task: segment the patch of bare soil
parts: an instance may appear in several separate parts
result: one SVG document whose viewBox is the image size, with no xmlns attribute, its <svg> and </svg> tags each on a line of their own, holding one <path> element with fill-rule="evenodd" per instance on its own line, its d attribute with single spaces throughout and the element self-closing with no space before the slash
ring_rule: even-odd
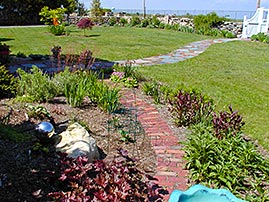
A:
<svg viewBox="0 0 269 202">
<path fill-rule="evenodd" d="M 49 172 L 53 176 L 51 172 L 57 170 L 58 166 L 56 155 L 51 145 L 45 145 L 44 147 L 36 148 L 39 141 L 37 137 L 34 129 L 39 122 L 49 120 L 45 117 L 32 117 L 33 114 L 25 104 L 19 103 L 12 103 L 8 100 L 0 100 L 0 120 L 18 131 L 18 133 L 27 138 L 23 141 L 18 141 L 10 140 L 10 134 L 4 130 L 0 130 L 0 201 L 10 202 L 19 201 L 49 201 L 47 194 L 56 190 L 51 183 L 51 178 L 47 176 Z M 128 110 L 123 108 L 117 113 L 110 115 L 101 111 L 96 106 L 92 106 L 86 99 L 82 108 L 73 108 L 67 105 L 64 98 L 60 97 L 50 103 L 32 104 L 34 106 L 41 105 L 48 111 L 53 119 L 56 133 L 63 131 L 67 127 L 69 123 L 76 121 L 85 126 L 86 126 L 91 135 L 95 138 L 103 159 L 108 162 L 117 152 L 118 148 L 126 149 L 131 157 L 138 159 L 137 166 L 141 169 L 150 174 L 154 174 L 155 171 L 156 159 L 155 153 L 151 146 L 149 138 L 144 134 L 143 129 L 140 124 L 132 114 Z M 121 130 L 126 132 L 130 135 L 131 141 L 121 141 L 122 135 L 118 132 Z"/>
</svg>

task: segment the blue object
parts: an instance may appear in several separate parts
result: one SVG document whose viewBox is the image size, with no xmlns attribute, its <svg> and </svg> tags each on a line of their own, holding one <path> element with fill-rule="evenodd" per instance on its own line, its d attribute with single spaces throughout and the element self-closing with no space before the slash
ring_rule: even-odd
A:
<svg viewBox="0 0 269 202">
<path fill-rule="evenodd" d="M 234 196 L 229 190 L 223 189 L 211 189 L 199 184 L 198 184 L 191 187 L 186 191 L 174 190 L 170 196 L 169 201 L 170 202 L 247 202 Z"/>
</svg>

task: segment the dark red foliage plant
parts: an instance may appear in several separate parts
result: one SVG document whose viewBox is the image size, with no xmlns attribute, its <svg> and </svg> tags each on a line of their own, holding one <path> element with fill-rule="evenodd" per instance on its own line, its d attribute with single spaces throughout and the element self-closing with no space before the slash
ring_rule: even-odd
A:
<svg viewBox="0 0 269 202">
<path fill-rule="evenodd" d="M 200 93 L 195 91 L 196 90 L 186 91 L 180 90 L 176 95 L 176 96 L 169 100 L 169 104 L 170 104 L 169 110 L 172 114 L 175 124 L 180 127 L 183 126 L 187 126 L 194 125 L 202 121 L 207 121 L 211 119 L 211 115 L 214 108 L 213 101 L 213 100 L 204 96 Z"/>
<path fill-rule="evenodd" d="M 136 168 L 134 159 L 131 159 L 128 155 L 126 150 L 119 149 L 119 155 L 112 160 L 110 163 L 106 163 L 102 160 L 95 161 L 94 163 L 88 163 L 88 159 L 85 157 L 79 157 L 75 159 L 67 157 L 67 155 L 62 153 L 59 154 L 61 164 L 60 165 L 61 174 L 57 184 L 62 184 L 62 188 L 61 191 L 50 193 L 49 196 L 56 201 L 61 202 L 85 202 L 89 201 L 98 202 L 143 202 L 159 202 L 163 201 L 163 195 L 168 194 L 168 191 L 164 189 L 154 182 L 156 179 L 148 175 Z"/>
<path fill-rule="evenodd" d="M 83 29 L 92 29 L 92 28 L 94 25 L 93 21 L 90 20 L 92 19 L 86 18 L 82 18 L 77 24 L 78 28 Z"/>
<path fill-rule="evenodd" d="M 230 106 L 229 105 L 229 110 L 228 112 L 224 111 L 219 113 L 220 114 L 214 113 L 213 116 L 213 126 L 215 134 L 218 139 L 224 139 L 226 136 L 231 135 L 236 135 L 241 133 L 242 127 L 243 127 L 245 123 L 243 122 L 242 115 L 241 117 L 238 113 L 238 111 L 233 111 L 232 107 Z"/>
</svg>

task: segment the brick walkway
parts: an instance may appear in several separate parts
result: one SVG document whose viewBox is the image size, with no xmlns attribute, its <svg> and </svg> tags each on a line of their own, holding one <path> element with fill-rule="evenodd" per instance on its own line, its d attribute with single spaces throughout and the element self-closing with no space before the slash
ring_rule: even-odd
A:
<svg viewBox="0 0 269 202">
<path fill-rule="evenodd" d="M 184 153 L 181 149 L 178 138 L 169 127 L 167 121 L 164 120 L 158 112 L 158 110 L 152 105 L 135 96 L 131 90 L 124 90 L 120 92 L 122 92 L 121 103 L 127 108 L 135 108 L 137 111 L 138 119 L 142 125 L 144 129 L 147 136 L 151 138 L 151 143 L 155 151 L 157 158 L 156 178 L 159 180 L 159 184 L 166 187 L 170 194 L 174 189 L 185 190 L 187 189 L 188 177 L 188 171 L 184 169 L 184 164 L 183 157 Z M 165 196 L 165 201 L 168 201 L 169 195 Z"/>
</svg>

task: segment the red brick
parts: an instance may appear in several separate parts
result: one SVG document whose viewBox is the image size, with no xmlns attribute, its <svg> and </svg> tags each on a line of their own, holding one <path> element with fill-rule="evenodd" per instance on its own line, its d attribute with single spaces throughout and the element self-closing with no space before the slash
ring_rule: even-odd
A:
<svg viewBox="0 0 269 202">
<path fill-rule="evenodd" d="M 158 179 L 158 182 L 160 182 L 160 185 L 162 181 L 163 182 L 167 181 L 167 176 L 163 176 L 159 175 L 157 176 L 153 176 Z"/>
<path fill-rule="evenodd" d="M 176 176 L 176 172 L 164 171 L 157 171 L 157 173 L 155 174 L 160 175 L 172 176 Z"/>
<path fill-rule="evenodd" d="M 155 151 L 157 155 L 158 154 L 162 154 L 166 153 L 166 150 L 162 149 L 161 150 L 157 150 Z"/>
</svg>

